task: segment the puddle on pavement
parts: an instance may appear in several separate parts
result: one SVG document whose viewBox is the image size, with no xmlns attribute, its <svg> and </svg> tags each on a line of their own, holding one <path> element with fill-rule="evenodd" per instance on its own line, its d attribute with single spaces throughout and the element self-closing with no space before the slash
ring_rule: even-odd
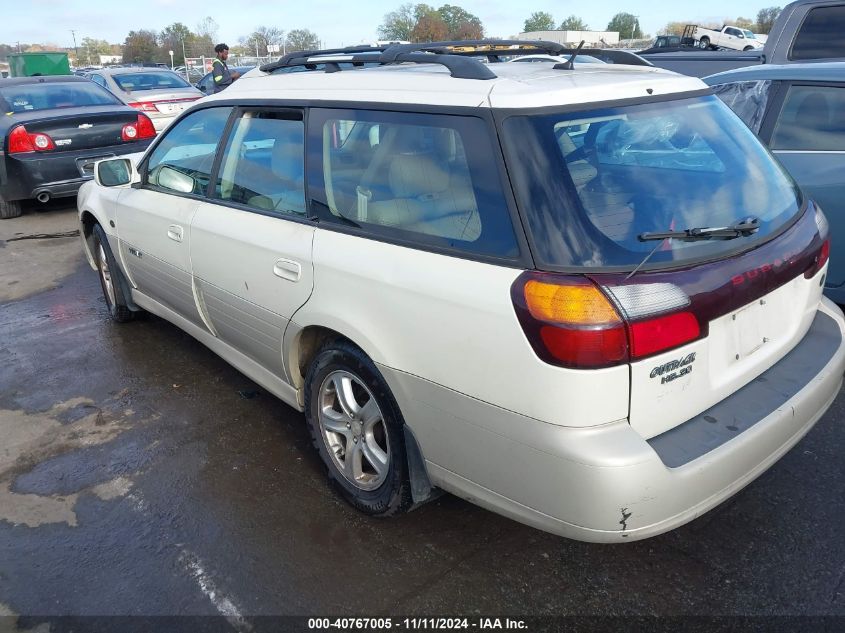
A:
<svg viewBox="0 0 845 633">
<path fill-rule="evenodd" d="M 0 521 L 33 527 L 54 523 L 64 523 L 70 526 L 78 525 L 74 508 L 81 492 L 88 490 L 103 500 L 114 499 L 127 494 L 133 485 L 128 472 L 95 471 L 89 478 L 78 477 L 76 489 L 62 489 L 62 485 L 49 492 L 39 490 L 37 485 L 30 485 L 30 489 L 16 490 L 16 478 L 26 480 L 27 475 L 38 470 L 41 465 L 54 460 L 61 464 L 63 457 L 72 460 L 76 453 L 89 453 L 94 448 L 110 442 L 139 422 L 131 419 L 133 411 L 121 410 L 119 393 L 112 403 L 104 403 L 101 407 L 88 398 L 74 398 L 58 404 L 43 413 L 0 409 L 0 436 L 4 440 L 0 450 Z M 141 462 L 131 465 L 141 467 Z"/>
</svg>

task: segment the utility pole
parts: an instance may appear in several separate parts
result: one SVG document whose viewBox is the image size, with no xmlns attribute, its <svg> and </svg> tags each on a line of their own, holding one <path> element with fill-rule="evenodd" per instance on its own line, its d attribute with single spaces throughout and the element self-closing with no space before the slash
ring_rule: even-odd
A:
<svg viewBox="0 0 845 633">
<path fill-rule="evenodd" d="M 190 84 L 190 78 L 187 59 L 185 52 L 184 38 L 181 38 L 181 43 L 183 55 L 183 62 L 185 67 L 184 71 L 186 80 Z"/>
<path fill-rule="evenodd" d="M 78 69 L 79 66 L 79 58 L 77 45 L 75 35 L 75 30 L 70 30 L 71 34 L 72 33 L 74 45 L 75 55 L 75 62 Z"/>
<path fill-rule="evenodd" d="M 631 40 L 633 43 L 635 29 L 638 23 L 638 18 L 641 16 L 633 16 L 634 20 L 632 22 L 631 36 Z"/>
</svg>

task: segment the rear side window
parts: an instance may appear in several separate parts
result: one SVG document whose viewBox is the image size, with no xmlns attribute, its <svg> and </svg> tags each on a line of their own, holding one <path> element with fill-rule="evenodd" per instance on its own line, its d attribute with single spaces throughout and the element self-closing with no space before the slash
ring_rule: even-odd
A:
<svg viewBox="0 0 845 633">
<path fill-rule="evenodd" d="M 767 80 L 749 81 L 729 83 L 714 86 L 714 93 L 739 116 L 748 127 L 756 133 L 759 133 L 766 107 L 768 102 L 771 85 L 771 81 Z"/>
<path fill-rule="evenodd" d="M 330 221 L 361 228 L 384 237 L 496 257 L 515 258 L 519 251 L 497 167 L 489 127 L 482 119 L 471 117 L 349 110 L 311 110 L 311 147 L 321 148 L 313 160 L 320 162 L 310 171 L 319 182 L 313 182 L 318 212 Z"/>
<path fill-rule="evenodd" d="M 17 113 L 22 112 L 88 106 L 115 105 L 125 105 L 113 95 L 103 88 L 91 82 L 50 82 L 27 84 L 21 84 L 0 87 L 0 99 L 5 112 Z"/>
<path fill-rule="evenodd" d="M 305 213 L 304 166 L 304 126 L 301 119 L 291 120 L 289 114 L 269 112 L 245 112 L 236 122 L 229 139 L 221 164 L 215 194 L 219 199 L 247 206 L 256 209 L 284 215 Z"/>
<path fill-rule="evenodd" d="M 227 107 L 200 110 L 190 114 L 168 129 L 149 157 L 147 168 L 147 182 L 152 185 L 180 193 L 204 194 L 208 184 L 218 142 L 222 137 L 231 109 Z"/>
<path fill-rule="evenodd" d="M 828 58 L 845 57 L 845 39 L 842 34 L 845 30 L 845 6 L 812 8 L 800 28 L 789 57 L 792 60 L 824 59 Z"/>
<path fill-rule="evenodd" d="M 842 151 L 845 146 L 845 88 L 839 87 L 805 86 L 791 86 L 789 90 L 775 127 L 770 145 L 773 150 L 795 150 Z"/>
</svg>

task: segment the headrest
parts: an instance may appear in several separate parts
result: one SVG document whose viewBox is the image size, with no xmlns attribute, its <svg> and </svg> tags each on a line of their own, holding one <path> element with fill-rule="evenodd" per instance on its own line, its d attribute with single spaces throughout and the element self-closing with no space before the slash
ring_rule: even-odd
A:
<svg viewBox="0 0 845 633">
<path fill-rule="evenodd" d="M 446 190 L 449 186 L 449 174 L 429 154 L 398 154 L 392 159 L 389 169 L 389 185 L 394 196 L 398 198 L 415 198 L 425 194 L 435 194 Z"/>
<path fill-rule="evenodd" d="M 277 176 L 294 181 L 301 181 L 304 177 L 304 156 L 303 133 L 294 134 L 277 137 L 273 145 L 271 169 Z"/>
</svg>

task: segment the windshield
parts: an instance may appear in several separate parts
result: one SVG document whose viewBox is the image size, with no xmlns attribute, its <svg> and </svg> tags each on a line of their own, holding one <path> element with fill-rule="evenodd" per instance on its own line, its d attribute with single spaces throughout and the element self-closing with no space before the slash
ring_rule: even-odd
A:
<svg viewBox="0 0 845 633">
<path fill-rule="evenodd" d="M 742 30 L 743 33 L 747 39 L 756 39 L 754 33 L 748 30 Z"/>
<path fill-rule="evenodd" d="M 161 90 L 181 88 L 187 88 L 191 86 L 178 75 L 172 72 L 140 72 L 138 73 L 128 73 L 116 74 L 112 76 L 114 80 L 121 89 L 125 91 L 130 92 L 149 90 Z"/>
<path fill-rule="evenodd" d="M 509 149 L 508 157 L 520 208 L 527 220 L 537 263 L 552 269 L 578 267 L 635 267 L 650 253 L 648 268 L 705 258 L 713 258 L 753 246 L 780 229 L 798 213 L 801 203 L 797 187 L 746 126 L 717 98 L 712 96 L 567 114 L 513 116 L 504 121 L 504 131 Z M 651 232 L 682 231 L 689 228 L 726 227 L 750 217 L 758 219 L 760 228 L 751 235 L 730 239 L 642 241 L 641 234 Z"/>
<path fill-rule="evenodd" d="M 27 84 L 20 84 L 0 87 L 0 98 L 3 102 L 4 111 L 13 113 L 61 108 L 123 104 L 105 89 L 91 82 L 78 81 L 80 82 L 51 82 Z"/>
</svg>

